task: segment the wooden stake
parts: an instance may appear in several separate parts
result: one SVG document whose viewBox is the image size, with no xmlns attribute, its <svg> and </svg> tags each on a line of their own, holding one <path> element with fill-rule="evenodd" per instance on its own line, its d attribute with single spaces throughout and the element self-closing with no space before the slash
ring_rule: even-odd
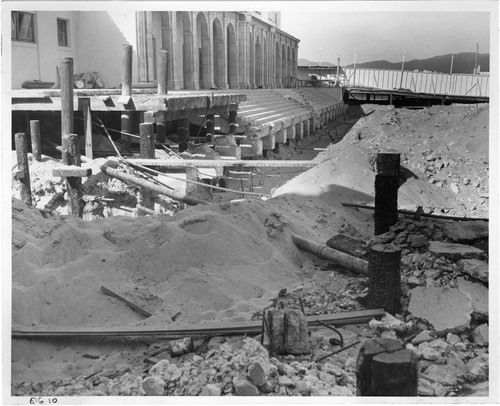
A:
<svg viewBox="0 0 500 406">
<path fill-rule="evenodd" d="M 385 311 L 393 315 L 400 312 L 401 304 L 401 249 L 395 245 L 389 244 L 377 244 L 370 247 L 369 261 L 368 268 L 370 281 L 369 282 L 369 290 L 367 300 L 368 306 L 371 308 L 383 307 Z"/>
<path fill-rule="evenodd" d="M 123 51 L 122 74 L 122 96 L 131 96 L 132 92 L 132 46 L 124 43 L 123 47 Z"/>
<path fill-rule="evenodd" d="M 140 152 L 141 158 L 146 159 L 154 159 L 155 157 L 154 137 L 153 130 L 153 123 L 142 123 L 139 125 L 140 135 Z"/>
<path fill-rule="evenodd" d="M 73 58 L 65 58 L 61 63 L 59 68 L 61 84 L 61 138 L 63 139 L 73 133 L 74 112 L 73 89 Z"/>
<path fill-rule="evenodd" d="M 162 48 L 159 53 L 158 72 L 158 95 L 167 95 L 168 70 L 168 50 Z"/>
<path fill-rule="evenodd" d="M 101 291 L 106 294 L 110 296 L 114 297 L 126 304 L 134 310 L 146 317 L 148 317 L 152 316 L 152 313 L 122 296 L 115 292 L 103 286 L 101 286 Z"/>
<path fill-rule="evenodd" d="M 230 111 L 229 112 L 229 134 L 236 134 L 236 130 L 237 126 L 236 121 L 237 114 L 237 110 L 232 110 Z"/>
<path fill-rule="evenodd" d="M 214 114 L 208 114 L 207 113 L 206 118 L 207 142 L 212 142 L 215 134 L 215 118 Z"/>
<path fill-rule="evenodd" d="M 85 154 L 88 159 L 93 159 L 93 151 L 92 128 L 92 120 L 90 104 L 90 98 L 81 98 L 81 104 L 83 112 L 84 127 L 85 143 Z"/>
<path fill-rule="evenodd" d="M 30 184 L 29 164 L 27 152 L 27 141 L 25 133 L 15 133 L 15 142 L 17 161 L 17 165 L 20 172 L 21 173 L 19 177 L 20 185 L 20 190 L 21 200 L 26 204 L 30 206 L 32 205 L 32 198 Z"/>
<path fill-rule="evenodd" d="M 374 338 L 376 339 L 368 339 L 361 348 L 358 354 L 356 375 L 357 379 L 357 396 L 417 396 L 418 382 L 418 359 L 415 353 L 410 350 L 405 349 L 405 345 L 398 340 L 390 339 Z"/>
<path fill-rule="evenodd" d="M 398 197 L 399 177 L 400 153 L 378 153 L 376 162 L 377 172 L 375 179 L 375 211 L 374 215 L 375 225 L 375 235 L 383 234 L 388 231 L 390 227 L 396 223 L 398 219 Z"/>
<path fill-rule="evenodd" d="M 189 140 L 189 119 L 187 118 L 183 118 L 185 119 L 181 119 L 177 122 L 179 123 L 178 127 L 179 145 L 179 152 L 183 152 L 187 150 L 187 143 Z"/>
<path fill-rule="evenodd" d="M 122 112 L 121 117 L 121 139 L 122 151 L 125 153 L 130 153 L 130 138 L 127 134 L 131 133 L 131 115 L 130 113 L 125 111 L 126 112 Z"/>
<path fill-rule="evenodd" d="M 66 189 L 69 197 L 68 208 L 69 214 L 74 217 L 83 217 L 83 206 L 84 208 L 82 185 L 81 177 L 66 177 Z M 77 139 L 79 137 L 75 134 L 70 134 L 62 138 L 62 161 L 63 165 L 68 166 L 72 165 L 77 166 L 81 166 L 81 162 Z"/>
<path fill-rule="evenodd" d="M 30 123 L 31 144 L 32 148 L 32 155 L 34 160 L 38 162 L 42 161 L 41 160 L 41 143 L 40 124 L 39 120 L 31 120 Z"/>
</svg>

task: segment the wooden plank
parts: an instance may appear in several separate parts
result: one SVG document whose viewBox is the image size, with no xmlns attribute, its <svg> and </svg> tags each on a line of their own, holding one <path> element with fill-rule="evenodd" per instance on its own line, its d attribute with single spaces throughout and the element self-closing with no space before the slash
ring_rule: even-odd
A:
<svg viewBox="0 0 500 406">
<path fill-rule="evenodd" d="M 13 338 L 41 337 L 68 337 L 91 336 L 154 336 L 177 337 L 195 336 L 215 334 L 235 335 L 254 334 L 258 334 L 262 332 L 262 321 L 251 321 L 243 323 L 225 323 L 203 325 L 203 327 L 195 326 L 188 326 L 166 329 L 158 327 L 154 328 L 146 326 L 126 326 L 70 328 L 66 327 L 39 327 L 33 328 L 13 327 L 11 334 Z M 338 326 L 342 325 L 359 324 L 367 323 L 374 318 L 381 318 L 385 313 L 383 309 L 370 309 L 368 310 L 354 311 L 342 313 L 310 316 L 305 316 L 309 327 L 321 327 L 321 322 Z"/>
<path fill-rule="evenodd" d="M 319 162 L 308 161 L 280 160 L 226 160 L 222 159 L 212 160 L 182 159 L 176 160 L 142 159 L 127 159 L 131 163 L 145 166 L 168 167 L 182 168 L 189 166 L 203 167 L 207 168 L 225 166 L 236 166 L 240 165 L 244 167 L 292 167 L 311 168 L 317 165 Z"/>
<path fill-rule="evenodd" d="M 129 300 L 115 292 L 103 286 L 101 286 L 101 291 L 106 294 L 110 296 L 114 297 L 126 304 L 134 310 L 138 312 L 146 317 L 149 317 L 153 314 L 151 313 L 145 309 Z"/>
<path fill-rule="evenodd" d="M 489 218 L 479 218 L 469 217 L 451 216 L 441 215 L 422 213 L 418 213 L 422 217 L 426 217 L 431 218 L 452 220 L 461 221 L 484 221 L 489 222 Z M 367 203 L 366 204 L 354 203 L 342 202 L 341 204 L 347 207 L 362 208 L 370 210 L 375 210 L 374 206 Z M 398 209 L 397 213 L 414 216 L 418 211 L 413 211 L 402 209 Z"/>
<path fill-rule="evenodd" d="M 69 165 L 67 166 L 60 166 L 53 168 L 52 172 L 52 176 L 57 177 L 89 177 L 92 173 L 92 168 L 85 168 L 77 166 Z"/>
</svg>

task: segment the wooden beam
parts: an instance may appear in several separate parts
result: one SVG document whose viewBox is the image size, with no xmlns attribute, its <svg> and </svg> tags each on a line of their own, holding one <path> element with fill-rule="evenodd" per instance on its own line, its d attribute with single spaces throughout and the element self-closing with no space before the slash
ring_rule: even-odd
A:
<svg viewBox="0 0 500 406">
<path fill-rule="evenodd" d="M 57 177 L 89 177 L 92 173 L 92 168 L 84 168 L 77 166 L 69 165 L 67 166 L 60 166 L 53 168 L 52 172 L 52 176 Z"/>
<path fill-rule="evenodd" d="M 160 327 L 138 326 L 87 327 L 83 328 L 75 327 L 38 327 L 32 328 L 12 327 L 12 338 L 47 337 L 116 336 L 162 336 L 171 338 L 191 336 L 200 336 L 213 334 L 232 335 L 259 334 L 262 332 L 262 321 L 250 321 L 242 323 L 233 323 L 203 324 L 203 327 L 197 326 L 165 329 Z M 367 323 L 372 319 L 382 317 L 385 313 L 383 309 L 371 309 L 365 310 L 333 314 L 306 316 L 308 327 L 322 327 L 319 321 L 336 326 Z"/>
<path fill-rule="evenodd" d="M 129 300 L 115 292 L 103 286 L 101 286 L 101 291 L 106 294 L 110 296 L 114 297 L 126 304 L 134 310 L 146 317 L 148 317 L 152 316 L 152 313 L 151 313 L 145 309 Z"/>
</svg>

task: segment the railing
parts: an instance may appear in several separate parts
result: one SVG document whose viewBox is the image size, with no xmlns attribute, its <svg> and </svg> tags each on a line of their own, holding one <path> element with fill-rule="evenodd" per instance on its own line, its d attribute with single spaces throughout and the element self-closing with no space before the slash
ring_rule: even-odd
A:
<svg viewBox="0 0 500 406">
<path fill-rule="evenodd" d="M 370 87 L 387 90 L 400 89 L 409 90 L 417 93 L 440 94 L 444 94 L 464 96 L 472 96 L 489 97 L 489 74 L 478 75 L 468 74 L 450 74 L 430 72 L 406 71 L 390 70 L 359 68 L 355 69 L 351 68 L 344 68 L 348 81 L 348 86 Z"/>
</svg>

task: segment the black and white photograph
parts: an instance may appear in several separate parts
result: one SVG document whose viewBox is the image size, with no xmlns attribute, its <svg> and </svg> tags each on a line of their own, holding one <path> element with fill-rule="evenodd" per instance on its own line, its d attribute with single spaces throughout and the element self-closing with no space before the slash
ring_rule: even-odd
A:
<svg viewBox="0 0 500 406">
<path fill-rule="evenodd" d="M 499 402 L 499 110 L 499 1 L 198 1 L 17 1 L 1 1 L 1 136 L 0 140 L 2 237 L 2 405 L 109 404 L 331 404 L 438 403 L 490 404 Z"/>
</svg>

